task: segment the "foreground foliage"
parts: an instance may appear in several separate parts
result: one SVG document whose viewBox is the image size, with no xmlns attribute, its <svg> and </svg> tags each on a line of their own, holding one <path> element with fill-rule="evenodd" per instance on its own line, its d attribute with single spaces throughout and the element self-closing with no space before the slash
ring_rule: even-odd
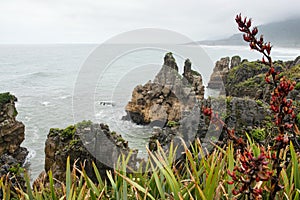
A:
<svg viewBox="0 0 300 200">
<path fill-rule="evenodd" d="M 178 200 L 185 199 L 226 199 L 241 198 L 245 194 L 238 194 L 234 191 L 238 189 L 244 183 L 239 181 L 238 185 L 230 185 L 235 178 L 229 172 L 235 171 L 237 177 L 241 176 L 244 170 L 249 165 L 260 163 L 255 171 L 247 173 L 251 179 L 254 174 L 262 180 L 256 182 L 253 188 L 267 188 L 271 186 L 271 180 L 267 178 L 268 172 L 277 169 L 272 169 L 272 163 L 268 163 L 263 160 L 267 156 L 260 146 L 255 144 L 250 137 L 247 142 L 248 153 L 251 152 L 251 159 L 244 159 L 243 165 L 235 167 L 241 158 L 234 157 L 236 151 L 231 141 L 223 148 L 216 146 L 213 152 L 208 154 L 203 149 L 199 140 L 189 148 L 184 144 L 185 157 L 183 161 L 179 163 L 174 160 L 175 156 L 176 150 L 172 145 L 167 153 L 158 145 L 158 149 L 156 153 L 148 152 L 150 159 L 143 164 L 137 171 L 126 173 L 129 157 L 121 157 L 114 172 L 107 171 L 108 180 L 102 180 L 97 169 L 94 164 L 94 172 L 99 183 L 94 183 L 85 173 L 84 168 L 80 169 L 70 166 L 70 160 L 67 161 L 66 180 L 63 184 L 54 181 L 50 170 L 49 175 L 49 183 L 45 185 L 41 182 L 36 184 L 34 188 L 31 189 L 28 177 L 26 178 L 27 188 L 25 191 L 17 187 L 11 190 L 9 181 L 4 176 L 0 180 L 0 188 L 4 199 L 57 199 L 129 199 L 174 199 Z M 300 171 L 298 162 L 299 157 L 296 153 L 292 143 L 284 150 L 282 156 L 284 162 L 289 163 L 280 173 L 279 181 L 283 189 L 277 192 L 275 199 L 298 199 L 300 191 Z M 262 194 L 263 199 L 269 198 L 270 194 L 267 189 Z M 291 153 L 291 161 L 285 160 L 288 158 L 287 152 Z M 254 184 L 251 180 L 249 183 Z"/>
</svg>

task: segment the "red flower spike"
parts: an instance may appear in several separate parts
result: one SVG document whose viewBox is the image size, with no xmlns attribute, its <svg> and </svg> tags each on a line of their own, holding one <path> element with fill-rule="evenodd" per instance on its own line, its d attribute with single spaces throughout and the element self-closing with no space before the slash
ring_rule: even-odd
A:
<svg viewBox="0 0 300 200">
<path fill-rule="evenodd" d="M 243 34 L 243 38 L 246 42 L 250 42 L 251 41 L 250 37 L 246 34 Z"/>
<path fill-rule="evenodd" d="M 266 52 L 267 50 L 268 55 L 270 55 L 271 49 L 271 47 L 270 42 L 269 42 L 266 47 Z"/>
<path fill-rule="evenodd" d="M 239 194 L 239 192 L 235 190 L 232 190 L 232 194 L 235 195 Z"/>
<path fill-rule="evenodd" d="M 264 39 L 263 40 L 263 35 L 260 35 L 260 40 L 259 38 L 260 43 L 263 43 Z"/>
<path fill-rule="evenodd" d="M 275 72 L 274 66 L 273 68 L 272 66 L 269 70 L 270 75 L 271 74 L 274 74 Z"/>
<path fill-rule="evenodd" d="M 255 36 L 258 32 L 258 31 L 257 27 L 254 27 L 252 31 L 252 35 Z M 249 28 L 249 27 L 248 26 L 248 28 Z"/>
<path fill-rule="evenodd" d="M 253 42 L 252 41 L 249 45 L 251 49 L 255 49 L 253 50 L 257 49 L 256 46 L 257 45 Z"/>
<path fill-rule="evenodd" d="M 258 199 L 262 198 L 263 188 L 252 188 L 256 183 L 253 182 L 268 181 L 272 178 L 270 190 L 271 197 L 275 199 L 276 192 L 280 191 L 280 186 L 276 179 L 279 176 L 281 168 L 277 163 L 281 163 L 281 158 L 277 156 L 279 150 L 286 148 L 289 143 L 291 135 L 289 135 L 294 125 L 294 120 L 295 116 L 293 102 L 285 98 L 290 94 L 288 93 L 294 89 L 296 83 L 283 77 L 279 81 L 280 72 L 275 71 L 271 56 L 270 56 L 272 48 L 271 44 L 264 42 L 263 35 L 260 35 L 259 39 L 255 37 L 258 33 L 257 27 L 251 28 L 252 23 L 251 19 L 247 20 L 247 18 L 240 15 L 236 15 L 236 20 L 239 30 L 244 33 L 242 38 L 249 44 L 250 48 L 263 54 L 262 63 L 268 66 L 269 68 L 264 80 L 269 84 L 273 85 L 274 90 L 271 94 L 270 103 L 270 108 L 274 114 L 274 123 L 277 125 L 279 134 L 274 139 L 274 146 L 266 150 L 261 146 L 261 154 L 257 157 L 254 156 L 252 150 L 247 148 L 245 143 L 242 138 L 235 136 L 233 132 L 226 127 L 225 129 L 228 135 L 229 139 L 233 140 L 235 144 L 241 148 L 237 153 L 237 164 L 231 174 L 233 179 L 230 183 L 237 182 L 237 189 L 232 191 L 234 195 L 241 193 L 247 193 L 251 199 Z M 268 165 L 272 165 L 272 169 L 276 169 L 276 173 L 269 169 Z"/>
<path fill-rule="evenodd" d="M 265 80 L 268 84 L 272 82 L 270 80 L 266 75 Z"/>
<path fill-rule="evenodd" d="M 249 28 L 251 27 L 251 23 L 252 19 L 250 18 L 247 23 L 246 25 L 248 29 Z"/>
<path fill-rule="evenodd" d="M 234 181 L 228 181 L 226 182 L 230 185 L 234 184 Z"/>
</svg>

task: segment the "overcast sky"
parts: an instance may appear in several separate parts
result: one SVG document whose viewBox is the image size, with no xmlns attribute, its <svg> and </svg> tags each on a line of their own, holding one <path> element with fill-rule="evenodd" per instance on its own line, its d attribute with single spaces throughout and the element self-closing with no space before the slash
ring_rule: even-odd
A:
<svg viewBox="0 0 300 200">
<path fill-rule="evenodd" d="M 267 23 L 273 21 L 280 21 L 289 18 L 300 17 L 300 0 L 249 0 L 247 1 L 235 0 L 230 1 L 226 0 L 171 0 L 173 1 L 165 0 L 0 0 L 0 43 L 100 43 L 120 33 L 140 28 L 162 28 L 172 30 L 178 32 L 187 36 L 194 40 L 217 38 L 230 35 L 237 32 L 236 26 L 234 20 L 235 15 L 240 12 L 245 15 L 252 17 L 255 24 Z"/>
</svg>

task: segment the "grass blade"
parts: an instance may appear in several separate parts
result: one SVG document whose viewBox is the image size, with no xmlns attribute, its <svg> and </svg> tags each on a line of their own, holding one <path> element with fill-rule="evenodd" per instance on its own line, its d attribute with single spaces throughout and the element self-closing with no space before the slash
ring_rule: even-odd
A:
<svg viewBox="0 0 300 200">
<path fill-rule="evenodd" d="M 297 156 L 295 152 L 295 150 L 292 142 L 290 142 L 290 150 L 292 158 L 292 165 L 294 173 L 295 189 L 300 189 L 300 177 L 299 168 Z"/>
<path fill-rule="evenodd" d="M 159 192 L 160 196 L 162 200 L 165 200 L 165 193 L 162 188 L 163 188 L 161 182 L 161 181 L 157 173 L 157 168 L 156 170 L 152 162 L 150 161 L 149 161 L 151 165 L 152 170 L 152 174 L 155 180 L 156 186 Z"/>
<path fill-rule="evenodd" d="M 92 164 L 94 171 L 95 174 L 100 187 L 102 187 L 100 188 L 104 187 L 104 185 L 101 177 L 98 169 L 94 162 L 92 162 Z"/>
<path fill-rule="evenodd" d="M 137 183 L 133 181 L 127 177 L 123 175 L 116 171 L 115 172 L 116 174 L 120 176 L 125 180 L 131 185 L 135 188 L 147 195 L 150 199 L 155 200 L 155 198 L 149 193 L 148 193 L 147 189 L 143 188 L 142 186 Z"/>
<path fill-rule="evenodd" d="M 54 184 L 52 170 L 49 171 L 49 176 L 48 174 L 49 178 L 50 186 L 51 196 L 53 200 L 57 200 L 56 194 L 55 193 Z"/>
<path fill-rule="evenodd" d="M 71 187 L 71 178 L 70 163 L 70 158 L 69 155 L 67 159 L 66 174 L 66 199 L 69 199 Z"/>
<path fill-rule="evenodd" d="M 107 171 L 107 176 L 110 181 L 111 185 L 113 188 L 115 192 L 116 197 L 114 197 L 118 200 L 120 199 L 119 194 L 117 188 L 117 186 L 112 176 L 111 171 Z"/>
<path fill-rule="evenodd" d="M 34 200 L 33 193 L 30 183 L 30 180 L 27 173 L 25 173 L 24 177 L 25 175 L 25 179 L 27 190 L 27 192 L 29 200 Z"/>
</svg>

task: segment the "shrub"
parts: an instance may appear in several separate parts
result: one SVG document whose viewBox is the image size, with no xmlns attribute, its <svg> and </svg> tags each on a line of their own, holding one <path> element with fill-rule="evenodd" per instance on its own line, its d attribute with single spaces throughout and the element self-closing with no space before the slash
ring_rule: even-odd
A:
<svg viewBox="0 0 300 200">
<path fill-rule="evenodd" d="M 298 82 L 295 87 L 296 90 L 300 90 L 300 82 Z"/>
<path fill-rule="evenodd" d="M 298 113 L 298 115 L 296 117 L 296 123 L 299 128 L 300 128 L 300 113 Z"/>
<path fill-rule="evenodd" d="M 73 138 L 74 135 L 76 131 L 76 126 L 71 125 L 61 131 L 61 136 L 66 139 L 70 139 Z"/>
<path fill-rule="evenodd" d="M 180 125 L 180 123 L 178 122 L 172 121 L 168 121 L 167 124 L 168 127 L 175 127 Z"/>
<path fill-rule="evenodd" d="M 265 139 L 266 138 L 266 134 L 265 129 L 261 129 L 260 128 L 252 130 L 251 135 L 255 140 L 261 141 Z"/>
<path fill-rule="evenodd" d="M 92 125 L 92 121 L 90 120 L 83 120 L 83 121 L 76 124 L 76 128 L 77 127 L 81 129 L 88 127 Z"/>
<path fill-rule="evenodd" d="M 12 95 L 8 92 L 4 93 L 1 93 L 0 96 L 0 108 L 5 104 L 10 102 L 10 101 L 14 99 L 14 96 Z"/>
<path fill-rule="evenodd" d="M 256 100 L 257 105 L 261 107 L 263 106 L 263 102 L 259 100 Z"/>
</svg>

